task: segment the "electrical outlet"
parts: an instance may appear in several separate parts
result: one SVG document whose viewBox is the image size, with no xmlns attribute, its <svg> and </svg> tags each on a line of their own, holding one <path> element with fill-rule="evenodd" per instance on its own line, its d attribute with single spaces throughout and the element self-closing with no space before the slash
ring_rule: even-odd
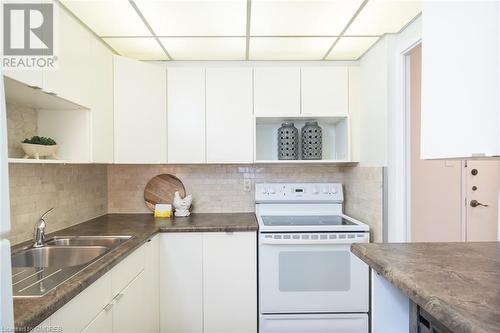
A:
<svg viewBox="0 0 500 333">
<path fill-rule="evenodd" d="M 246 192 L 250 192 L 251 190 L 251 180 L 249 179 L 244 179 L 243 188 L 244 186 L 244 191 Z"/>
</svg>

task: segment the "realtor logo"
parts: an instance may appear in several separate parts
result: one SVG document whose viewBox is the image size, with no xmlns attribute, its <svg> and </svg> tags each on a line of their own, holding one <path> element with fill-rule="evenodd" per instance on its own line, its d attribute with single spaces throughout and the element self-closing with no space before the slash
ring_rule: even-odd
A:
<svg viewBox="0 0 500 333">
<path fill-rule="evenodd" d="M 15 2 L 15 3 L 3 2 L 3 31 L 2 35 L 3 39 L 3 50 L 2 67 L 5 69 L 52 69 L 57 58 L 54 53 L 54 4 L 49 2 L 47 3 L 27 3 Z"/>
</svg>

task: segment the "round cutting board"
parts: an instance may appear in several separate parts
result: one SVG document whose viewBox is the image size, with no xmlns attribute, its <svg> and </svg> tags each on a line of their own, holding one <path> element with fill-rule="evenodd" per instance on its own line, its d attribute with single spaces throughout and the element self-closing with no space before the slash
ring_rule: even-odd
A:
<svg viewBox="0 0 500 333">
<path fill-rule="evenodd" d="M 181 197 L 185 197 L 185 189 L 182 181 L 178 178 L 170 174 L 161 174 L 152 178 L 147 184 L 144 190 L 144 199 L 147 206 L 153 211 L 154 211 L 156 204 L 172 204 L 173 202 L 175 192 L 178 191 Z"/>
</svg>

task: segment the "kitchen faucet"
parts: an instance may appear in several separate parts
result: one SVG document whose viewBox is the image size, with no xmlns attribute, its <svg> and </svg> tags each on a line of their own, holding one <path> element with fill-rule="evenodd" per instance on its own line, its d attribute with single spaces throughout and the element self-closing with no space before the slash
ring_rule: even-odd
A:
<svg viewBox="0 0 500 333">
<path fill-rule="evenodd" d="M 34 242 L 33 247 L 38 248 L 38 247 L 42 247 L 45 241 L 45 231 L 46 225 L 45 216 L 49 213 L 54 210 L 54 207 L 53 207 L 44 213 L 42 215 L 36 223 L 34 229 L 33 235 L 34 239 Z"/>
</svg>

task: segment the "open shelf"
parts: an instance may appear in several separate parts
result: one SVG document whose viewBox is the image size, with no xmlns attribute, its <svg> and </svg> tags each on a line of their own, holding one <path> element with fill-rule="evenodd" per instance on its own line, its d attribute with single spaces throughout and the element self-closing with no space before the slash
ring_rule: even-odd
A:
<svg viewBox="0 0 500 333">
<path fill-rule="evenodd" d="M 284 164 L 293 163 L 340 164 L 344 165 L 349 164 L 356 164 L 350 160 L 349 143 L 349 120 L 347 116 L 334 117 L 330 116 L 314 116 L 308 115 L 306 116 L 278 117 L 256 117 L 255 122 L 255 163 L 280 163 Z M 317 121 L 319 126 L 322 128 L 323 140 L 322 146 L 323 148 L 321 160 L 278 160 L 278 140 L 277 136 L 278 130 L 285 121 L 293 122 L 295 126 L 299 131 L 299 139 L 301 129 L 307 121 Z M 300 155 L 301 147 L 299 143 L 299 157 Z"/>
<path fill-rule="evenodd" d="M 64 160 L 52 159 L 37 159 L 29 158 L 31 159 L 17 158 L 10 158 L 9 157 L 8 162 L 14 164 L 71 164 L 87 164 L 90 162 L 86 161 Z"/>
</svg>

